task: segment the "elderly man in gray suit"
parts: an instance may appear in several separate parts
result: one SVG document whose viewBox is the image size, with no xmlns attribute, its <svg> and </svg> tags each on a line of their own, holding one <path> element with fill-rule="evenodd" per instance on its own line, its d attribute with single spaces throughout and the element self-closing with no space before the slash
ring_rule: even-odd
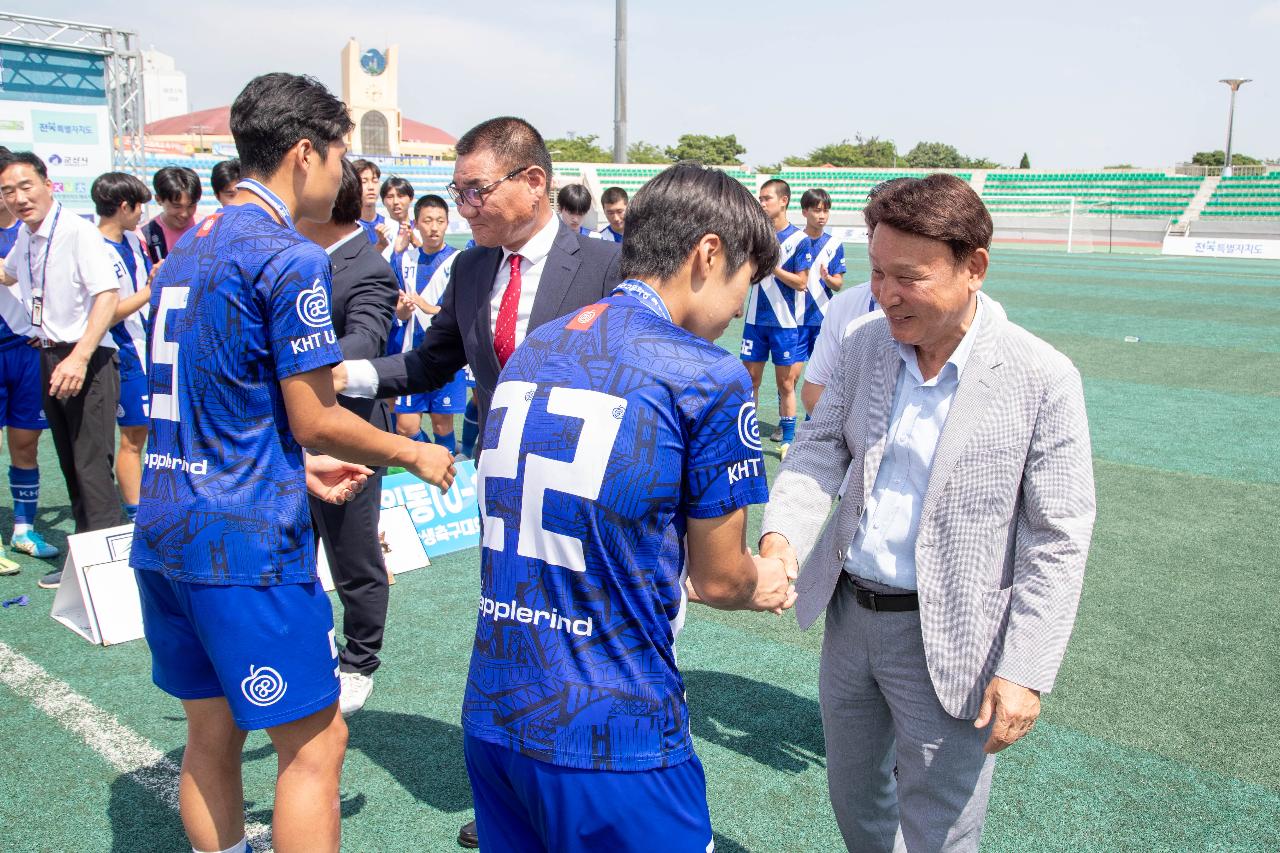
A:
<svg viewBox="0 0 1280 853">
<path fill-rule="evenodd" d="M 978 196 L 962 180 L 939 174 L 885 185 L 867 203 L 873 293 L 883 312 L 858 325 L 843 342 L 838 372 L 793 446 L 777 478 L 762 524 L 761 555 L 794 557 L 804 564 L 797 585 L 799 623 L 806 628 L 827 611 L 819 682 L 831 801 L 846 844 L 853 851 L 977 851 L 987 806 L 995 754 L 1028 733 L 1054 680 L 1073 626 L 1095 514 L 1090 443 L 1080 375 L 1065 356 L 1007 319 L 999 304 L 979 292 L 988 268 L 992 220 Z"/>
</svg>

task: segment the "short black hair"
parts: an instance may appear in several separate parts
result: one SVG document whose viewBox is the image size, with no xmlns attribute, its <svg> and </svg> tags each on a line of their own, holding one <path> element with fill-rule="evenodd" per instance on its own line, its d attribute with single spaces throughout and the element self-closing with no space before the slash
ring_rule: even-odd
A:
<svg viewBox="0 0 1280 853">
<path fill-rule="evenodd" d="M 621 187 L 613 186 L 608 188 L 602 193 L 601 200 L 601 205 L 606 206 L 616 204 L 619 202 L 627 203 L 629 199 L 627 192 Z"/>
<path fill-rule="evenodd" d="M 380 168 L 375 162 L 362 158 L 352 161 L 352 164 L 358 177 L 366 170 L 371 170 L 375 179 L 381 178 L 381 172 Z"/>
<path fill-rule="evenodd" d="M 351 163 L 343 157 L 341 182 L 336 196 L 331 218 L 334 225 L 354 225 L 360 217 L 363 208 L 361 182 Z"/>
<path fill-rule="evenodd" d="M 152 194 L 143 181 L 135 176 L 124 172 L 108 172 L 98 176 L 93 182 L 90 189 L 90 196 L 94 203 L 96 214 L 100 217 L 108 217 L 116 215 L 124 204 L 142 205 L 151 200 Z"/>
<path fill-rule="evenodd" d="M 447 218 L 449 209 L 447 203 L 443 197 L 435 194 L 425 194 L 417 200 L 414 206 L 414 219 L 416 220 L 422 210 L 429 207 L 444 210 Z"/>
<path fill-rule="evenodd" d="M 390 176 L 381 184 L 379 196 L 384 199 L 393 192 L 399 195 L 404 195 L 411 199 L 415 197 L 415 191 L 411 183 L 405 178 L 398 176 Z"/>
<path fill-rule="evenodd" d="M 188 167 L 168 166 L 158 170 L 153 177 L 153 185 L 157 202 L 177 202 L 185 192 L 192 203 L 198 202 L 202 194 L 201 182 L 196 172 Z"/>
<path fill-rule="evenodd" d="M 777 194 L 784 198 L 788 206 L 791 195 L 791 190 L 789 185 L 786 181 L 779 178 L 773 178 L 766 181 L 761 185 L 760 190 L 762 192 L 766 189 L 773 188 Z"/>
<path fill-rule="evenodd" d="M 553 173 L 551 158 L 543 138 L 536 128 L 524 119 L 508 116 L 490 119 L 468 130 L 455 144 L 455 153 L 459 156 L 465 156 L 479 150 L 491 150 L 502 168 L 507 171 L 529 166 L 536 166 L 542 169 L 547 176 L 548 188 Z"/>
<path fill-rule="evenodd" d="M 592 196 L 590 191 L 584 184 L 572 183 L 560 189 L 557 195 L 557 203 L 559 210 L 574 215 L 584 215 L 590 211 L 592 204 Z"/>
<path fill-rule="evenodd" d="M 30 166 L 42 180 L 48 180 L 47 168 L 43 160 L 36 154 L 30 151 L 20 151 L 14 152 L 6 150 L 6 154 L 0 157 L 0 172 L 15 164 L 24 164 Z"/>
<path fill-rule="evenodd" d="M 831 198 L 828 192 L 822 188 L 812 188 L 802 193 L 800 204 L 802 210 L 806 210 L 817 207 L 831 208 Z"/>
<path fill-rule="evenodd" d="M 240 160 L 235 157 L 227 160 L 221 161 L 214 165 L 211 171 L 211 183 L 215 196 L 229 189 L 233 189 L 239 181 L 241 176 Z"/>
<path fill-rule="evenodd" d="M 285 154 L 301 140 L 308 139 L 323 159 L 327 157 L 329 146 L 345 137 L 354 127 L 345 104 L 313 77 L 277 72 L 255 77 L 237 96 L 231 107 L 230 126 L 240 157 L 242 171 L 245 176 L 262 178 L 269 177 L 278 169 Z"/>
<path fill-rule="evenodd" d="M 740 183 L 722 170 L 684 162 L 667 168 L 644 185 L 629 206 L 627 214 L 627 233 L 622 245 L 620 273 L 622 277 L 646 280 L 670 278 L 675 275 L 703 236 L 714 233 L 721 238 L 730 275 L 751 260 L 757 265 L 753 283 L 772 273 L 778 261 L 779 248 L 772 224 L 753 195 Z"/>
</svg>

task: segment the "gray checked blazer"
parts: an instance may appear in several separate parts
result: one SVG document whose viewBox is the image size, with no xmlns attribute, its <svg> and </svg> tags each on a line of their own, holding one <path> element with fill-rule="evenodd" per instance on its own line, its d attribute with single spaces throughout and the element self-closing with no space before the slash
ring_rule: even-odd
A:
<svg viewBox="0 0 1280 853">
<path fill-rule="evenodd" d="M 975 718 L 992 675 L 1045 693 L 1052 687 L 1074 622 L 1095 515 L 1095 497 L 1089 434 L 1080 375 L 1065 355 L 1008 320 L 997 302 L 979 293 L 985 304 L 981 321 L 938 444 L 922 510 L 915 549 L 923 641 L 931 679 L 943 707 L 956 718 Z M 855 328 L 843 342 L 836 381 L 828 385 L 811 420 L 803 425 L 776 479 L 761 530 L 783 534 L 792 544 L 803 566 L 797 585 L 797 618 L 805 629 L 827 608 L 883 457 L 902 359 L 882 313 L 877 312 Z M 838 493 L 847 473 L 850 480 L 842 499 Z"/>
</svg>

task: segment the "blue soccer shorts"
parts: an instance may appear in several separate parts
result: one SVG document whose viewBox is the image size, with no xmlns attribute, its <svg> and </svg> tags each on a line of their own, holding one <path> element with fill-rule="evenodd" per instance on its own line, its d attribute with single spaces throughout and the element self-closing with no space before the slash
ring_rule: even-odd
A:
<svg viewBox="0 0 1280 853">
<path fill-rule="evenodd" d="M 705 853 L 714 849 L 703 768 L 697 756 L 669 768 L 628 772 L 568 768 L 531 758 L 512 749 L 467 735 L 464 739 L 464 756 L 473 794 L 480 845 L 482 850 L 560 853 L 607 851 L 614 853 L 649 853 L 656 849 L 678 853 Z"/>
<path fill-rule="evenodd" d="M 129 369 L 122 366 L 120 380 L 120 396 L 115 417 L 119 427 L 149 426 L 149 390 L 147 375 L 139 369 Z"/>
<path fill-rule="evenodd" d="M 337 702 L 339 694 L 338 662 L 330 601 L 319 582 L 262 586 L 220 586 L 174 581 L 155 571 L 135 570 L 142 608 L 145 635 L 151 651 L 153 681 L 161 690 L 183 700 L 225 697 L 237 726 L 244 731 L 269 728 L 302 719 Z"/>
<path fill-rule="evenodd" d="M 465 373 L 460 370 L 451 381 L 441 388 L 425 393 L 404 396 L 396 398 L 396 413 L 458 414 L 465 412 L 467 388 Z"/>
<path fill-rule="evenodd" d="M 821 330 L 821 326 L 806 326 L 799 329 L 803 350 L 805 354 L 805 361 L 811 356 L 815 349 L 817 340 Z"/>
<path fill-rule="evenodd" d="M 43 407 L 42 377 L 39 351 L 22 340 L 0 351 L 0 426 L 31 430 L 43 430 L 48 426 Z"/>
<path fill-rule="evenodd" d="M 744 330 L 741 347 L 741 360 L 745 362 L 763 362 L 771 359 L 778 366 L 786 366 L 807 361 L 808 354 L 803 329 L 766 326 L 748 323 L 744 325 Z"/>
</svg>

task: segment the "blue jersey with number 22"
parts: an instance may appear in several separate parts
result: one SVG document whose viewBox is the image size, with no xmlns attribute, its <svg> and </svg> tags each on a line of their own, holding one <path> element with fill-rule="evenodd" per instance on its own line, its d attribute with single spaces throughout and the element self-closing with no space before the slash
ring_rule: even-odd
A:
<svg viewBox="0 0 1280 853">
<path fill-rule="evenodd" d="M 330 319 L 330 261 L 322 248 L 274 220 L 262 207 L 248 204 L 224 207 L 178 241 L 154 281 L 151 305 L 150 437 L 144 459 L 141 500 L 131 552 L 131 566 L 158 571 L 175 580 L 218 585 L 269 585 L 315 581 L 315 546 L 308 514 L 302 451 L 291 432 L 279 382 L 289 377 L 343 360 Z"/>
<path fill-rule="evenodd" d="M 749 376 L 736 357 L 680 328 L 631 295 L 617 294 L 530 333 L 503 370 L 492 400 L 477 479 L 483 527 L 480 613 L 462 714 L 467 734 L 560 766 L 609 770 L 642 770 L 679 764 L 693 755 L 682 683 L 672 646 L 683 619 L 686 519 L 718 517 L 768 498 Z"/>
</svg>

